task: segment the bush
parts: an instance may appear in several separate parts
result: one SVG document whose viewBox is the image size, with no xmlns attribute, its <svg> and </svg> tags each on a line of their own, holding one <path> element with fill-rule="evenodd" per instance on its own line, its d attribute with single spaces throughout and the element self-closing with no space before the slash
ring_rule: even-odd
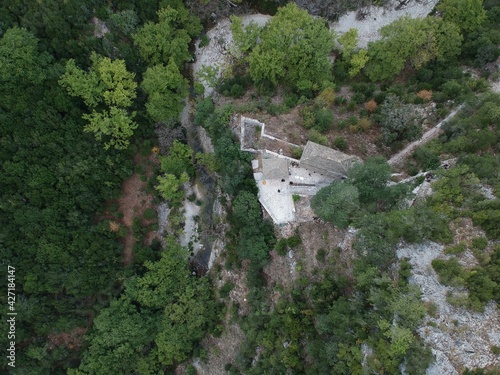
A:
<svg viewBox="0 0 500 375">
<path fill-rule="evenodd" d="M 147 208 L 144 212 L 144 214 L 143 215 L 146 220 L 152 220 L 157 219 L 157 213 L 155 209 L 151 208 Z"/>
<path fill-rule="evenodd" d="M 295 94 L 292 93 L 285 95 L 283 102 L 285 106 L 289 108 L 293 108 L 297 105 L 298 101 L 298 96 Z"/>
<path fill-rule="evenodd" d="M 292 147 L 291 149 L 291 153 L 292 157 L 296 159 L 300 159 L 302 155 L 303 149 L 302 147 Z"/>
<path fill-rule="evenodd" d="M 238 98 L 242 97 L 244 93 L 244 89 L 241 85 L 237 84 L 235 84 L 231 87 L 230 92 L 230 96 L 234 98 Z"/>
<path fill-rule="evenodd" d="M 485 250 L 488 244 L 488 240 L 487 239 L 483 237 L 478 237 L 480 238 L 475 238 L 472 240 L 472 244 L 473 248 L 479 250 Z"/>
<path fill-rule="evenodd" d="M 333 145 L 333 147 L 336 148 L 341 151 L 345 151 L 348 147 L 347 141 L 342 137 L 338 137 L 334 140 Z"/>
<path fill-rule="evenodd" d="M 335 93 L 333 87 L 329 87 L 325 89 L 316 97 L 315 101 L 315 105 L 320 108 L 328 108 L 332 106 L 335 100 Z"/>
<path fill-rule="evenodd" d="M 308 133 L 308 139 L 313 142 L 323 145 L 325 145 L 329 142 L 328 141 L 327 137 L 323 135 L 318 131 L 315 129 L 310 129 Z"/>
<path fill-rule="evenodd" d="M 423 146 L 416 149 L 412 155 L 415 160 L 420 167 L 425 171 L 435 169 L 440 166 L 440 160 L 437 152 L 427 146 Z"/>
<path fill-rule="evenodd" d="M 444 253 L 447 254 L 452 254 L 454 255 L 459 254 L 465 251 L 466 249 L 466 245 L 464 242 L 460 242 L 459 244 L 447 247 L 444 249 Z"/>
<path fill-rule="evenodd" d="M 320 248 L 317 252 L 316 255 L 316 260 L 318 260 L 320 262 L 324 262 L 326 258 L 326 250 L 324 248 Z"/>
<path fill-rule="evenodd" d="M 337 96 L 336 98 L 335 96 L 334 103 L 336 105 L 346 105 L 348 101 L 347 98 L 341 96 Z"/>
<path fill-rule="evenodd" d="M 322 108 L 314 111 L 315 123 L 314 128 L 321 132 L 326 132 L 330 130 L 333 124 L 334 119 L 332 111 L 324 108 Z"/>
<path fill-rule="evenodd" d="M 283 256 L 286 255 L 287 251 L 287 239 L 285 238 L 280 238 L 282 239 L 278 240 L 275 246 L 275 249 L 278 254 Z"/>
<path fill-rule="evenodd" d="M 202 48 L 209 45 L 210 41 L 210 39 L 204 32 L 200 37 L 199 47 Z"/>
<path fill-rule="evenodd" d="M 400 141 L 412 141 L 418 138 L 421 133 L 421 125 L 418 123 L 420 119 L 413 105 L 404 104 L 397 96 L 391 95 L 387 97 L 382 106 L 380 116 L 380 122 L 382 129 L 382 140 L 385 145 L 390 146 L 394 143 Z"/>
<path fill-rule="evenodd" d="M 464 271 L 458 262 L 457 258 L 452 258 L 448 260 L 438 259 L 434 259 L 432 262 L 432 266 L 438 275 L 441 283 L 445 285 L 456 286 L 465 286 L 464 275 Z"/>
<path fill-rule="evenodd" d="M 196 114 L 194 120 L 195 124 L 200 125 L 202 125 L 206 118 L 208 118 L 214 111 L 215 106 L 211 98 L 206 98 L 197 103 Z"/>
<path fill-rule="evenodd" d="M 299 235 L 297 234 L 288 238 L 287 239 L 287 244 L 290 248 L 294 248 L 301 244 L 301 239 Z"/>
<path fill-rule="evenodd" d="M 230 282 L 225 282 L 223 286 L 220 288 L 219 293 L 219 294 L 221 298 L 225 298 L 229 296 L 230 291 L 234 289 L 235 286 L 234 283 Z"/>
</svg>

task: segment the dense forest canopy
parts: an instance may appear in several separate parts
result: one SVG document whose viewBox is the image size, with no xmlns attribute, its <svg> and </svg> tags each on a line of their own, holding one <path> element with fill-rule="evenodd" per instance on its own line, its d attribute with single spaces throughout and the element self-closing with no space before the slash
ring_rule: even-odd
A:
<svg viewBox="0 0 500 375">
<path fill-rule="evenodd" d="M 354 28 L 339 36 L 327 23 L 345 12 L 388 2 L 347 1 L 201 0 L 50 1 L 4 0 L 0 5 L 0 247 L 3 269 L 15 266 L 16 351 L 15 370 L 4 360 L 0 366 L 2 373 L 31 374 L 159 374 L 177 372 L 194 375 L 199 368 L 236 374 L 298 373 L 321 374 L 403 373 L 424 374 L 435 357 L 421 329 L 438 329 L 439 312 L 411 278 L 414 260 L 397 255 L 404 245 L 436 243 L 444 249 L 431 265 L 440 284 L 448 286 L 447 307 L 480 314 L 500 301 L 500 220 L 499 95 L 489 89 L 498 77 L 500 3 L 496 0 L 441 0 L 431 15 L 421 18 L 402 17 L 380 29 L 380 38 L 359 49 L 359 32 Z M 293 195 L 294 203 L 312 208 L 312 221 L 279 228 L 263 213 L 250 163 L 255 156 L 242 150 L 233 121 L 242 113 L 264 119 L 293 145 L 284 154 L 299 160 L 304 142 L 311 141 L 364 157 L 364 162 L 352 166 L 344 178 L 325 186 L 313 197 Z M 193 52 L 215 43 L 229 61 L 218 74 L 213 66 L 204 67 L 198 76 L 191 75 Z M 192 257 L 197 235 L 222 246 L 208 275 L 196 268 Z M 399 164 L 385 160 L 417 139 L 452 112 L 432 141 L 424 142 Z M 211 40 L 206 32 L 218 19 L 229 16 L 234 44 L 225 49 L 224 40 Z M 129 181 L 136 181 L 131 196 L 150 196 L 131 209 L 130 224 L 122 205 Z M 180 239 L 187 229 L 189 203 L 201 208 L 192 218 L 198 232 L 181 247 Z M 209 345 L 237 331 L 241 337 L 226 354 Z M 274 15 L 266 24 L 245 23 L 240 16 L 255 10 Z M 427 177 L 433 194 L 416 200 L 412 190 L 421 187 Z M 465 222 L 476 231 L 471 238 L 462 239 L 457 228 Z M 159 229 L 160 202 L 168 207 L 168 224 Z M 9 348 L 8 325 L 2 324 L 0 344 Z M 489 369 L 464 370 L 464 374 L 499 373 L 492 364 Z M 209 81 L 216 94 L 207 97 L 199 80 Z M 500 343 L 484 349 L 487 357 L 500 353 Z M 148 242 L 149 234 L 163 232 L 163 237 Z M 214 356 L 227 359 L 223 365 L 211 363 Z M 4 292 L 12 281 L 2 277 Z M 331 233 L 346 240 L 333 242 Z M 286 267 L 272 274 L 278 263 Z M 207 142 L 211 151 L 201 152 Z"/>
</svg>

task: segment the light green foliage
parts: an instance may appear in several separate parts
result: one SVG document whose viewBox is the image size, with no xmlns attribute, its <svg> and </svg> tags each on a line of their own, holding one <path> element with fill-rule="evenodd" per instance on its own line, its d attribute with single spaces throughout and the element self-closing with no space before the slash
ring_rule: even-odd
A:
<svg viewBox="0 0 500 375">
<path fill-rule="evenodd" d="M 87 106 L 92 108 L 102 103 L 108 106 L 129 107 L 132 103 L 136 96 L 136 89 L 137 85 L 134 79 L 134 74 L 127 71 L 124 60 L 115 60 L 92 53 L 91 56 L 92 65 L 89 72 L 84 71 L 78 67 L 73 59 L 69 60 L 66 65 L 66 69 L 59 82 L 62 86 L 66 88 L 70 95 L 81 97 Z"/>
<path fill-rule="evenodd" d="M 146 104 L 146 108 L 149 115 L 154 121 L 161 121 L 166 122 L 170 120 L 175 120 L 179 115 L 183 108 L 184 100 L 188 93 L 188 82 L 181 74 L 173 59 L 170 60 L 167 66 L 161 65 L 155 65 L 148 68 L 144 74 L 143 80 L 140 87 L 148 94 L 148 101 Z"/>
<path fill-rule="evenodd" d="M 91 114 L 87 114 L 83 115 L 84 120 L 88 120 L 88 124 L 84 127 L 84 131 L 94 133 L 97 140 L 101 141 L 103 137 L 108 140 L 104 142 L 105 149 L 109 149 L 112 146 L 117 149 L 126 149 L 129 144 L 129 138 L 133 135 L 133 131 L 139 126 L 132 119 L 136 113 L 129 115 L 125 109 L 112 106 L 108 111 L 97 112 L 94 109 Z"/>
<path fill-rule="evenodd" d="M 348 60 L 353 53 L 358 41 L 358 29 L 351 28 L 346 32 L 341 35 L 338 39 L 338 42 L 341 46 L 340 52 L 344 58 Z"/>
<path fill-rule="evenodd" d="M 348 72 L 350 77 L 353 77 L 359 74 L 359 73 L 365 66 L 369 60 L 368 51 L 364 49 L 362 49 L 355 53 L 351 56 L 350 62 L 350 66 L 351 65 Z"/>
<path fill-rule="evenodd" d="M 443 16 L 445 20 L 453 23 L 462 30 L 466 32 L 470 32 L 479 28 L 487 18 L 485 9 L 483 7 L 483 0 L 442 0 L 436 7 L 438 11 L 442 12 Z"/>
<path fill-rule="evenodd" d="M 409 285 L 405 291 L 403 292 L 395 294 L 394 298 L 390 303 L 390 307 L 394 313 L 398 324 L 399 325 L 411 330 L 415 330 L 426 314 L 426 310 L 424 305 L 420 299 L 421 295 L 421 291 L 416 286 Z"/>
<path fill-rule="evenodd" d="M 99 141 L 105 136 L 105 149 L 113 146 L 117 149 L 126 149 L 129 143 L 128 139 L 132 136 L 133 132 L 138 126 L 132 119 L 136 113 L 129 114 L 126 108 L 131 106 L 136 96 L 136 89 L 137 85 L 134 79 L 134 74 L 127 71 L 124 60 L 114 60 L 92 53 L 91 57 L 92 65 L 88 73 L 76 66 L 75 61 L 71 59 L 67 62 L 65 72 L 58 82 L 73 96 L 81 97 L 89 108 L 93 108 L 92 113 L 83 115 L 89 123 L 83 130 L 93 132 Z M 98 106 L 105 107 L 102 111 L 97 111 Z"/>
<path fill-rule="evenodd" d="M 320 190 L 313 198 L 311 202 L 311 206 L 319 217 L 326 221 L 330 221 L 338 227 L 345 228 L 350 224 L 352 217 L 359 209 L 359 194 L 358 189 L 349 183 L 341 182 L 336 182 L 329 186 Z"/>
<path fill-rule="evenodd" d="M 198 34 L 202 30 L 198 20 L 189 14 L 188 10 L 182 5 L 178 5 L 175 9 L 169 6 L 161 9 L 157 12 L 159 21 L 158 23 L 146 22 L 133 36 L 134 40 L 134 44 L 138 46 L 141 57 L 152 65 L 167 63 L 172 59 L 178 66 L 191 58 L 188 47 L 192 37 Z"/>
<path fill-rule="evenodd" d="M 194 175 L 193 160 L 193 151 L 190 146 L 182 143 L 177 140 L 175 140 L 173 144 L 168 151 L 169 152 L 168 156 L 164 157 L 160 157 L 161 167 L 162 172 L 175 175 L 176 177 L 180 178 L 183 173 L 187 173 L 190 177 Z"/>
<path fill-rule="evenodd" d="M 435 60 L 446 61 L 455 58 L 460 52 L 462 37 L 457 26 L 451 23 L 446 22 L 439 18 L 430 17 L 423 19 L 414 19 L 406 16 L 400 18 L 389 25 L 383 27 L 380 31 L 383 39 L 369 44 L 368 53 L 369 60 L 366 69 L 367 76 L 373 81 L 389 79 L 399 74 L 408 63 L 413 69 L 418 69 L 428 62 Z"/>
<path fill-rule="evenodd" d="M 163 198 L 174 205 L 179 204 L 182 200 L 184 196 L 184 192 L 179 189 L 182 184 L 189 181 L 189 177 L 187 173 L 183 172 L 179 178 L 172 174 L 166 174 L 162 176 L 158 176 L 158 185 L 154 188 L 160 193 Z"/>
<path fill-rule="evenodd" d="M 262 29 L 255 21 L 251 21 L 247 26 L 243 27 L 242 20 L 241 18 L 233 15 L 229 18 L 231 19 L 231 24 L 230 28 L 233 35 L 234 42 L 237 49 L 239 53 L 245 54 L 249 52 L 257 45 Z"/>
<path fill-rule="evenodd" d="M 319 89 L 321 84 L 330 79 L 331 65 L 328 60 L 328 55 L 333 48 L 334 43 L 333 36 L 321 19 L 315 19 L 304 10 L 300 9 L 292 3 L 279 9 L 277 13 L 265 26 L 261 35 L 261 42 L 252 51 L 249 56 L 250 73 L 253 79 L 258 82 L 269 81 L 274 85 L 284 82 L 302 91 L 311 89 L 315 90 Z"/>
<path fill-rule="evenodd" d="M 7 82 L 18 84 L 22 82 L 28 84 L 37 84 L 44 80 L 46 76 L 45 67 L 50 61 L 50 56 L 46 53 L 38 53 L 38 41 L 35 36 L 24 28 L 14 27 L 6 31 L 0 40 L 0 81 L 3 85 Z"/>
</svg>

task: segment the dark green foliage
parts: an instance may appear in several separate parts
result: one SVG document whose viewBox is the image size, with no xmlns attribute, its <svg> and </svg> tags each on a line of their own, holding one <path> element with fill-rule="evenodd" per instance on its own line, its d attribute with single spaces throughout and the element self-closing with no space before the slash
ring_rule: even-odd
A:
<svg viewBox="0 0 500 375">
<path fill-rule="evenodd" d="M 144 212 L 144 214 L 143 215 L 146 220 L 156 220 L 157 218 L 157 212 L 156 210 L 151 208 L 147 208 Z"/>
<path fill-rule="evenodd" d="M 435 150 L 431 148 L 426 145 L 418 148 L 415 150 L 412 156 L 423 171 L 433 170 L 440 166 L 440 160 L 438 154 Z"/>
<path fill-rule="evenodd" d="M 147 272 L 142 276 L 135 276 L 126 282 L 125 291 L 121 298 L 112 302 L 110 306 L 100 312 L 94 322 L 94 332 L 89 338 L 89 347 L 84 356 L 80 369 L 91 374 L 107 374 L 110 370 L 116 373 L 127 373 L 143 369 L 146 364 L 152 368 L 170 365 L 177 361 L 184 360 L 193 349 L 194 343 L 202 337 L 206 329 L 216 322 L 218 311 L 207 279 L 192 277 L 187 263 L 187 252 L 170 238 L 166 249 L 159 260 L 155 262 L 147 261 L 145 265 Z M 148 351 L 154 341 L 155 345 L 154 350 Z M 145 349 L 149 353 L 145 358 Z"/>
<path fill-rule="evenodd" d="M 228 296 L 229 296 L 230 291 L 234 288 L 235 285 L 231 282 L 227 282 L 220 288 L 219 293 L 219 294 L 221 298 L 225 298 Z"/>
<path fill-rule="evenodd" d="M 381 157 L 368 159 L 365 163 L 358 164 L 349 170 L 348 174 L 349 180 L 359 191 L 359 198 L 361 203 L 364 204 L 375 202 L 382 197 L 387 189 L 387 182 L 390 176 L 391 170 L 386 160 Z"/>
<path fill-rule="evenodd" d="M 333 147 L 334 147 L 341 151 L 345 151 L 348 147 L 347 141 L 342 137 L 336 137 L 333 143 Z"/>
<path fill-rule="evenodd" d="M 214 109 L 214 104 L 211 98 L 209 97 L 198 102 L 196 109 L 196 113 L 194 121 L 196 125 L 202 125 L 206 118 L 207 119 L 209 115 L 213 113 Z"/>
<path fill-rule="evenodd" d="M 432 262 L 432 266 L 439 276 L 440 282 L 446 285 L 457 286 L 464 286 L 465 284 L 464 279 L 465 275 L 465 271 L 459 264 L 457 259 L 453 257 L 448 260 L 440 259 L 434 259 Z"/>
<path fill-rule="evenodd" d="M 242 97 L 244 93 L 251 83 L 251 80 L 249 76 L 240 77 L 237 76 L 230 79 L 224 80 L 222 84 L 216 89 L 225 96 L 230 96 L 234 98 L 238 98 Z"/>
<path fill-rule="evenodd" d="M 0 170 L 2 211 L 0 217 L 2 232 L 2 258 L 17 269 L 16 278 L 17 299 L 25 302 L 32 312 L 25 315 L 16 340 L 18 344 L 17 361 L 31 373 L 57 373 L 55 368 L 65 368 L 68 361 L 78 357 L 78 351 L 68 353 L 64 347 L 45 353 L 42 361 L 26 355 L 29 351 L 43 351 L 48 347 L 48 335 L 69 332 L 78 327 L 86 327 L 91 309 L 99 297 L 105 303 L 115 283 L 121 276 L 121 246 L 101 216 L 105 200 L 116 198 L 119 193 L 121 180 L 131 175 L 131 163 L 123 153 L 104 151 L 90 135 L 83 133 L 82 111 L 57 83 L 58 75 L 62 73 L 61 65 L 53 63 L 54 59 L 45 52 L 40 53 L 36 38 L 24 29 L 15 29 L 4 33 L 0 42 L 2 70 L 0 74 Z M 61 42 L 62 34 L 53 40 L 45 40 L 44 45 Z M 13 46 L 18 46 L 14 51 L 6 52 Z M 55 3 L 51 3 L 46 10 L 50 11 Z M 38 9 L 38 4 L 31 4 L 32 9 Z M 55 323 L 47 326 L 47 320 Z"/>
<path fill-rule="evenodd" d="M 329 221 L 342 228 L 346 228 L 351 222 L 353 217 L 358 211 L 360 206 L 359 197 L 359 192 L 357 188 L 351 184 L 343 182 L 336 182 L 329 186 L 320 190 L 313 198 L 311 202 L 311 206 L 317 215 L 324 220 Z"/>
<path fill-rule="evenodd" d="M 269 223 L 262 220 L 262 215 L 260 205 L 255 195 L 247 191 L 242 191 L 236 197 L 233 202 L 233 211 L 232 220 L 239 232 L 239 241 L 237 249 L 240 259 L 250 259 L 256 265 L 264 265 L 268 259 L 268 252 L 270 249 L 268 238 L 265 237 L 266 233 L 271 234 L 272 228 Z"/>
</svg>

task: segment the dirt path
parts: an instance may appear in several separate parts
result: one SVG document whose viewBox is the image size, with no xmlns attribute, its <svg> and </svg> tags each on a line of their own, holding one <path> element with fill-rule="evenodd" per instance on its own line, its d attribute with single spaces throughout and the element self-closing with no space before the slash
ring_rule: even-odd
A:
<svg viewBox="0 0 500 375">
<path fill-rule="evenodd" d="M 452 111 L 446 118 L 439 122 L 436 126 L 424 133 L 420 139 L 409 144 L 402 150 L 396 154 L 391 157 L 388 162 L 393 167 L 399 166 L 400 167 L 406 159 L 409 156 L 419 147 L 425 144 L 431 140 L 439 136 L 441 132 L 441 127 L 458 113 L 463 106 L 462 104 Z"/>
</svg>

